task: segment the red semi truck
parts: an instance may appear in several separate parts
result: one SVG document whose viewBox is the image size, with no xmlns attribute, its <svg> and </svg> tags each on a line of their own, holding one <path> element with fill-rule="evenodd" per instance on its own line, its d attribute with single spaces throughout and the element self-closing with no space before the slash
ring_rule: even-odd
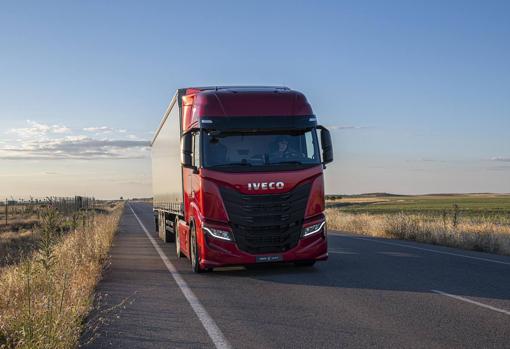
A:
<svg viewBox="0 0 510 349">
<path fill-rule="evenodd" d="M 153 204 L 157 233 L 166 242 L 175 242 L 177 257 L 189 257 L 193 272 L 210 270 L 216 267 L 271 262 L 294 262 L 299 265 L 313 265 L 315 261 L 328 259 L 325 215 L 323 167 L 333 160 L 331 137 L 327 129 L 317 124 L 317 119 L 303 94 L 285 87 L 231 87 L 182 88 L 177 91 L 165 113 L 152 141 Z"/>
</svg>

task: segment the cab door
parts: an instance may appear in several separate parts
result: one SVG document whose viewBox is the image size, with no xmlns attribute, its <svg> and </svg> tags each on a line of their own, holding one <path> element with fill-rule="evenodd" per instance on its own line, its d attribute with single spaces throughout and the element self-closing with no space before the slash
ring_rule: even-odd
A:
<svg viewBox="0 0 510 349">
<path fill-rule="evenodd" d="M 200 163 L 200 131 L 191 131 L 192 145 L 192 167 L 187 167 L 183 168 L 183 181 L 185 212 L 185 219 L 188 225 L 190 224 L 193 217 L 195 208 L 198 207 L 199 203 L 198 197 L 200 194 L 200 179 L 199 175 Z M 189 233 L 180 237 L 182 250 L 188 255 L 190 244 L 190 238 Z"/>
<path fill-rule="evenodd" d="M 191 186 L 190 201 L 199 209 L 201 209 L 200 204 L 200 197 L 201 193 L 200 186 L 200 179 L 201 157 L 200 129 L 193 132 L 193 164 L 194 168 L 191 173 Z"/>
</svg>

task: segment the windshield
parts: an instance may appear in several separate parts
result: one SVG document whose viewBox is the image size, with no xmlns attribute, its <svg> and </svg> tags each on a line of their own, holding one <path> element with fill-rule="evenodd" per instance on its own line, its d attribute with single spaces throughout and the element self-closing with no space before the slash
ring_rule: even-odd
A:
<svg viewBox="0 0 510 349">
<path fill-rule="evenodd" d="M 234 132 L 204 131 L 203 136 L 203 166 L 207 168 L 222 167 L 257 167 L 261 168 L 293 165 L 298 166 L 305 166 L 316 165 L 320 163 L 317 138 L 315 129 L 306 130 L 269 132 Z"/>
</svg>

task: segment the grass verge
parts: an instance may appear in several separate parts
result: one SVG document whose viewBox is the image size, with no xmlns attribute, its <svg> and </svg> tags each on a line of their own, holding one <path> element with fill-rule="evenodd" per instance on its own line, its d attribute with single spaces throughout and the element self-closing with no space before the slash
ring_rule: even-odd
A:
<svg viewBox="0 0 510 349">
<path fill-rule="evenodd" d="M 382 215 L 362 213 L 358 214 L 346 213 L 334 208 L 328 208 L 326 212 L 329 228 L 337 230 L 370 236 L 401 239 L 447 246 L 465 249 L 506 255 L 510 255 L 510 225 L 493 222 L 489 219 L 485 220 L 473 219 L 464 219 L 460 222 L 439 217 L 433 218 L 427 215 L 401 213 L 389 215 Z"/>
<path fill-rule="evenodd" d="M 94 215 L 87 223 L 75 228 L 70 232 L 62 235 L 58 214 L 53 211 L 44 216 L 41 224 L 39 249 L 28 258 L 15 265 L 4 268 L 0 276 L 0 348 L 76 348 L 82 328 L 82 323 L 92 304 L 94 288 L 99 279 L 114 236 L 117 230 L 123 207 L 120 205 L 108 214 Z"/>
</svg>

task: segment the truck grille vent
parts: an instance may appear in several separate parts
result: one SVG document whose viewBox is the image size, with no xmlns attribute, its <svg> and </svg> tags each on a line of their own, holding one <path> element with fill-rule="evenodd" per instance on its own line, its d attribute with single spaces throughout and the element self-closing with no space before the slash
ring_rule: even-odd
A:
<svg viewBox="0 0 510 349">
<path fill-rule="evenodd" d="M 305 211 L 312 183 L 305 183 L 286 193 L 280 194 L 246 195 L 230 188 L 222 187 L 220 189 L 237 245 L 242 250 L 252 254 L 275 253 L 284 252 L 296 246 L 299 240 Z"/>
</svg>

